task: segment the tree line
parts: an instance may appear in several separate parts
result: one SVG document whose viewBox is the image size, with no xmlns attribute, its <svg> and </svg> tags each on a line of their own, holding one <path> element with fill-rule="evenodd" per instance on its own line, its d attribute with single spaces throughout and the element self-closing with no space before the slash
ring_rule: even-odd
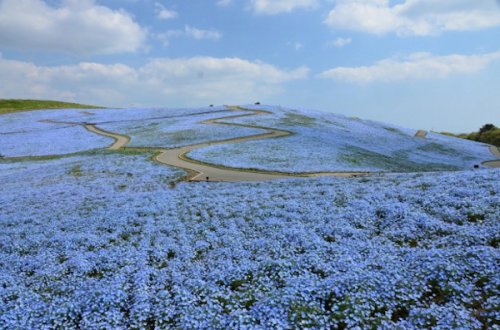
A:
<svg viewBox="0 0 500 330">
<path fill-rule="evenodd" d="M 444 132 L 441 134 L 458 137 L 466 139 L 485 143 L 493 145 L 500 147 L 500 128 L 499 128 L 492 124 L 485 124 L 478 131 L 469 133 L 454 134 L 452 133 Z"/>
</svg>

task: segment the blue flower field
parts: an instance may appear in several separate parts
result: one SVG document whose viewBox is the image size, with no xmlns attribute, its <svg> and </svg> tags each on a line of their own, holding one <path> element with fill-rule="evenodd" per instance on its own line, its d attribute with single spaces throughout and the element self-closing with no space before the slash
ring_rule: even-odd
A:
<svg viewBox="0 0 500 330">
<path fill-rule="evenodd" d="M 1 165 L 0 224 L 0 328 L 10 329 L 45 328 L 83 329 L 258 328 L 370 328 L 393 329 L 442 328 L 494 328 L 498 319 L 499 256 L 500 176 L 499 170 L 397 175 L 352 179 L 301 179 L 256 183 L 175 183 L 182 173 L 147 161 L 145 156 L 97 154 L 92 156 L 64 158 L 47 162 L 26 162 Z"/>
<path fill-rule="evenodd" d="M 245 106 L 251 109 L 267 109 L 273 114 L 234 119 L 233 122 L 270 127 L 277 127 L 294 132 L 291 136 L 285 138 L 253 141 L 212 146 L 192 151 L 189 156 L 197 160 L 233 167 L 292 172 L 332 171 L 369 171 L 406 172 L 471 169 L 475 165 L 492 158 L 487 146 L 488 145 L 429 132 L 425 139 L 414 138 L 416 130 L 409 129 L 388 124 L 317 111 L 288 109 L 274 106 L 260 106 Z"/>
<path fill-rule="evenodd" d="M 44 158 L 0 158 L 0 329 L 432 329 L 498 329 L 500 317 L 500 223 L 500 169 L 479 168 L 474 170 L 395 173 L 382 172 L 355 178 L 293 178 L 261 182 L 185 182 L 185 171 L 153 162 L 153 151 L 131 149 L 105 150 L 111 139 L 86 132 L 82 127 L 40 123 L 41 119 L 94 122 L 125 129 L 147 145 L 190 143 L 205 135 L 195 135 L 174 143 L 167 134 L 157 144 L 153 133 L 185 130 L 189 122 L 195 132 L 204 128 L 196 121 L 225 115 L 205 114 L 208 109 L 174 110 L 167 119 L 160 110 L 148 110 L 149 120 L 158 123 L 155 129 L 140 133 L 141 120 L 137 112 L 126 110 L 101 111 L 91 115 L 74 110 L 48 111 L 14 114 L 0 125 L 0 138 L 10 142 L 0 152 L 9 155 L 51 155 Z M 484 145 L 454 140 L 448 146 L 457 152 L 431 162 L 443 166 L 458 158 L 458 169 L 486 157 Z M 313 146 L 306 118 L 288 115 L 288 129 L 293 130 L 293 120 L 302 120 L 294 136 L 282 138 L 285 149 L 300 135 Z M 11 134 L 23 135 L 41 148 L 24 147 L 20 142 L 17 154 Z M 219 126 L 213 130 L 215 139 L 235 136 L 236 128 Z M 373 131 L 400 135 L 405 142 L 424 145 L 428 142 L 412 142 L 411 133 L 378 128 Z M 447 145 L 450 138 L 430 136 L 439 145 Z M 276 145 L 280 138 L 249 142 Z M 51 151 L 55 138 L 65 147 Z M 308 151 L 305 144 L 296 152 L 294 158 Z M 328 123 L 319 125 L 320 137 L 327 129 Z M 362 134 L 358 132 L 352 143 L 361 143 Z M 368 159 L 361 167 L 374 170 Z M 179 116 L 175 123 L 168 124 L 172 116 Z M 426 158 L 438 151 L 430 148 Z M 309 152 L 320 153 L 320 149 L 309 148 Z M 70 130 L 82 130 L 74 136 Z M 297 166 L 305 166 L 305 158 Z M 378 145 L 373 152 L 382 152 Z"/>
</svg>

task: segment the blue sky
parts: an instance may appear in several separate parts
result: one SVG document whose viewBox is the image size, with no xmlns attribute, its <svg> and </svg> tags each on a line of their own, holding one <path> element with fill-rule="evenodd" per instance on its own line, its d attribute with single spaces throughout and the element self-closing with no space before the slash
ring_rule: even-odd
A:
<svg viewBox="0 0 500 330">
<path fill-rule="evenodd" d="M 500 127 L 500 0 L 190 0 L 0 0 L 0 98 L 44 98 L 123 107 L 135 106 L 192 107 L 210 104 L 242 104 L 255 102 L 321 110 L 388 122 L 408 127 L 458 132 L 475 130 L 488 121 Z"/>
</svg>

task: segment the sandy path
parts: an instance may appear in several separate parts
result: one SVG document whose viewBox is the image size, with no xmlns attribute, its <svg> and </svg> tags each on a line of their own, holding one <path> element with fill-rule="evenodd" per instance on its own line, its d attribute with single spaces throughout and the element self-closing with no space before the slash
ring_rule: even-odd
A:
<svg viewBox="0 0 500 330">
<path fill-rule="evenodd" d="M 111 150 L 117 150 L 122 149 L 155 152 L 156 156 L 152 159 L 160 163 L 180 168 L 188 172 L 187 181 L 224 181 L 228 182 L 251 181 L 263 181 L 282 178 L 330 176 L 341 177 L 354 177 L 372 174 L 367 172 L 328 172 L 294 173 L 233 168 L 203 162 L 189 158 L 187 154 L 192 150 L 220 144 L 233 143 L 262 139 L 285 137 L 294 133 L 287 131 L 268 127 L 227 122 L 221 120 L 225 120 L 258 115 L 273 114 L 269 111 L 244 109 L 239 107 L 227 107 L 238 114 L 205 120 L 199 123 L 211 125 L 224 125 L 263 129 L 263 133 L 248 136 L 201 143 L 170 149 L 155 147 L 127 147 L 131 137 L 97 128 L 96 124 L 76 122 L 63 122 L 48 120 L 43 120 L 42 122 L 82 126 L 93 133 L 112 138 L 116 141 L 107 148 Z M 500 168 L 500 159 L 499 159 L 482 162 L 484 166 Z M 496 157 L 500 158 L 500 152 L 497 147 L 491 146 L 490 150 Z M 418 136 L 425 137 L 427 132 L 423 131 Z"/>
<path fill-rule="evenodd" d="M 490 146 L 490 148 L 489 148 L 491 153 L 493 154 L 498 158 L 500 158 L 500 153 L 499 149 L 495 146 Z"/>
<path fill-rule="evenodd" d="M 261 110 L 255 110 L 243 109 L 239 107 L 228 107 L 230 111 L 238 114 L 204 120 L 200 124 L 235 126 L 262 129 L 263 133 L 247 136 L 207 142 L 201 143 L 170 149 L 158 147 L 126 147 L 131 140 L 129 136 L 111 132 L 104 130 L 91 123 L 63 122 L 48 120 L 42 121 L 44 122 L 71 125 L 80 125 L 84 127 L 89 131 L 93 133 L 112 138 L 116 141 L 107 148 L 111 150 L 117 150 L 121 149 L 156 152 L 156 156 L 153 159 L 159 163 L 180 168 L 184 170 L 188 173 L 187 180 L 192 181 L 222 181 L 229 182 L 252 181 L 264 181 L 283 178 L 298 177 L 316 177 L 320 176 L 353 177 L 370 174 L 365 172 L 324 172 L 302 173 L 293 173 L 259 170 L 255 170 L 236 168 L 232 168 L 203 162 L 189 158 L 186 154 L 193 150 L 213 145 L 242 142 L 261 139 L 276 138 L 287 136 L 294 134 L 291 132 L 268 127 L 227 122 L 221 121 L 250 116 L 272 114 L 272 112 Z"/>
<path fill-rule="evenodd" d="M 482 164 L 489 167 L 496 168 L 500 168 L 500 159 L 496 159 L 498 160 L 492 160 L 483 162 Z M 496 146 L 490 146 L 489 151 L 498 158 L 500 158 L 500 152 Z"/>
<path fill-rule="evenodd" d="M 228 182 L 251 181 L 263 181 L 282 178 L 293 177 L 310 177 L 325 176 L 348 177 L 365 175 L 368 173 L 360 172 L 337 172 L 293 173 L 279 172 L 233 168 L 206 163 L 191 159 L 186 154 L 193 150 L 213 145 L 229 143 L 234 143 L 262 139 L 283 137 L 293 134 L 290 132 L 267 127 L 224 122 L 222 120 L 258 115 L 271 114 L 271 112 L 260 110 L 248 110 L 235 107 L 229 107 L 230 110 L 238 113 L 238 114 L 205 120 L 200 123 L 205 124 L 210 124 L 256 128 L 264 130 L 265 132 L 258 134 L 248 136 L 201 143 L 171 149 L 152 147 L 145 148 L 125 147 L 131 141 L 128 136 L 118 134 L 103 130 L 92 124 L 85 124 L 84 127 L 88 130 L 94 133 L 113 138 L 116 140 L 108 149 L 117 150 L 121 148 L 125 148 L 131 150 L 147 150 L 154 151 L 158 153 L 154 158 L 157 162 L 186 170 L 188 173 L 187 179 L 190 181 L 223 181 Z"/>
<path fill-rule="evenodd" d="M 96 127 L 95 124 L 85 124 L 84 127 L 88 130 L 94 133 L 105 136 L 115 139 L 115 141 L 112 145 L 108 147 L 108 149 L 113 150 L 117 150 L 121 148 L 126 146 L 130 141 L 130 137 L 124 135 L 120 135 L 115 133 L 109 132 L 102 129 Z"/>
<path fill-rule="evenodd" d="M 276 138 L 291 135 L 292 133 L 287 131 L 260 126 L 223 122 L 222 120 L 232 119 L 250 116 L 271 114 L 271 112 L 260 110 L 250 110 L 237 107 L 230 107 L 228 108 L 240 114 L 205 120 L 200 123 L 255 128 L 265 130 L 265 133 L 236 138 L 219 141 L 215 141 L 197 144 L 178 148 L 164 150 L 154 158 L 159 162 L 165 164 L 190 170 L 196 173 L 187 178 L 192 181 L 224 181 L 228 182 L 249 181 L 263 181 L 282 178 L 295 177 L 330 176 L 349 177 L 364 175 L 368 173 L 354 172 L 322 172 L 297 174 L 293 173 L 241 169 L 215 165 L 191 159 L 185 155 L 193 150 L 219 144 L 234 143 L 242 142 L 261 139 Z"/>
<path fill-rule="evenodd" d="M 415 137 L 423 138 L 427 138 L 426 137 L 428 133 L 427 131 L 423 130 L 419 130 L 415 133 Z"/>
</svg>

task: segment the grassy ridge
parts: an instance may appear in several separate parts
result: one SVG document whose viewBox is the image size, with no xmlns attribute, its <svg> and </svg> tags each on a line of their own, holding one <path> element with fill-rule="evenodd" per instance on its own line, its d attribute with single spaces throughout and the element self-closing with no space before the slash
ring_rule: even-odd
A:
<svg viewBox="0 0 500 330">
<path fill-rule="evenodd" d="M 47 100 L 39 100 L 17 99 L 0 99 L 0 114 L 12 113 L 15 112 L 35 110 L 44 109 L 66 109 L 70 108 L 89 109 L 98 109 L 103 107 L 73 103 L 64 102 Z"/>
</svg>

